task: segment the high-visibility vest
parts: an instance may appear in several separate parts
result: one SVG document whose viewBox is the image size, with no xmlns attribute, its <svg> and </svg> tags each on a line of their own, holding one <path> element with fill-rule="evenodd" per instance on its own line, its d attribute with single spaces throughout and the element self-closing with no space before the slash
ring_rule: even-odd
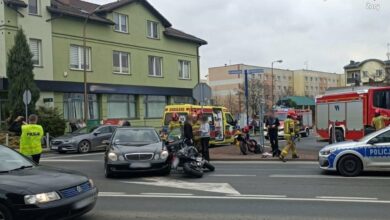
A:
<svg viewBox="0 0 390 220">
<path fill-rule="evenodd" d="M 41 141 L 44 134 L 42 126 L 34 124 L 30 124 L 26 125 L 22 125 L 22 132 L 20 140 L 20 153 L 27 156 L 36 155 L 42 153 L 42 148 Z"/>
<path fill-rule="evenodd" d="M 295 125 L 294 120 L 293 120 L 289 118 L 284 121 L 284 132 L 285 136 L 293 136 L 295 131 Z"/>
<path fill-rule="evenodd" d="M 178 121 L 171 121 L 169 124 L 169 131 L 171 131 L 175 129 L 176 128 L 180 128 L 181 127 L 181 123 Z"/>
<path fill-rule="evenodd" d="M 376 116 L 378 117 L 374 117 L 372 120 L 372 124 L 375 128 L 377 130 L 383 129 L 385 126 L 385 118 L 382 116 Z"/>
</svg>

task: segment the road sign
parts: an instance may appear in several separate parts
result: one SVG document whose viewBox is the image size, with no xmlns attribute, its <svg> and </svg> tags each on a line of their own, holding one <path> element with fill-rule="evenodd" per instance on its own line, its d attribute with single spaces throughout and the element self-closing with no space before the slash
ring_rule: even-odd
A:
<svg viewBox="0 0 390 220">
<path fill-rule="evenodd" d="M 193 98 L 195 99 L 203 105 L 207 100 L 211 99 L 212 93 L 210 86 L 209 86 L 205 83 L 198 83 L 193 90 Z"/>
<path fill-rule="evenodd" d="M 242 74 L 242 70 L 229 70 L 228 73 L 233 75 L 234 74 Z"/>
<path fill-rule="evenodd" d="M 23 94 L 23 101 L 25 105 L 26 105 L 30 104 L 31 100 L 31 94 L 30 90 L 25 90 Z"/>
<path fill-rule="evenodd" d="M 248 72 L 248 74 L 263 73 L 264 73 L 264 69 L 251 69 L 247 70 Z"/>
</svg>

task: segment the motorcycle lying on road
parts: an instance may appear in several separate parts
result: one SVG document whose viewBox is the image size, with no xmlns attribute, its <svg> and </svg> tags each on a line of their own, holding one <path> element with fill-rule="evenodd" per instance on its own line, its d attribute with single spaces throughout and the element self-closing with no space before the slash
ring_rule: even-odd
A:
<svg viewBox="0 0 390 220">
<path fill-rule="evenodd" d="M 208 169 L 210 171 L 214 171 L 215 167 L 208 161 L 204 159 L 193 144 L 187 145 L 186 140 L 181 138 L 180 130 L 173 130 L 167 137 L 166 142 L 166 146 L 168 150 L 170 155 L 168 159 L 171 161 L 171 168 L 173 169 L 182 168 L 185 174 L 194 177 L 201 178 L 204 173 L 204 169 Z"/>
<path fill-rule="evenodd" d="M 238 130 L 235 135 L 234 138 L 236 146 L 240 148 L 240 150 L 243 155 L 247 155 L 247 153 L 248 151 L 253 153 L 256 154 L 260 154 L 264 152 L 264 148 L 258 144 L 255 140 L 250 138 L 249 131 L 250 133 L 250 128 L 246 127 L 241 130 Z"/>
</svg>

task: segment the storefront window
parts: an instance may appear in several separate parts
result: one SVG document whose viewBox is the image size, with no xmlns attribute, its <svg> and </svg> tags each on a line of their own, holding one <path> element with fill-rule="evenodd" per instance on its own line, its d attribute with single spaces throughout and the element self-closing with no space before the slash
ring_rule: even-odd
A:
<svg viewBox="0 0 390 220">
<path fill-rule="evenodd" d="M 108 98 L 108 118 L 113 119 L 121 119 L 132 118 L 136 118 L 136 99 L 134 95 L 121 95 L 117 94 L 115 95 L 109 95 Z"/>
<path fill-rule="evenodd" d="M 167 102 L 167 100 L 165 96 L 145 96 L 145 114 L 147 118 L 162 118 L 165 106 L 166 106 Z"/>
<path fill-rule="evenodd" d="M 67 93 L 65 94 L 64 95 L 64 118 L 68 120 L 74 120 L 83 119 L 84 111 L 84 94 L 80 93 Z M 88 96 L 89 100 L 88 107 L 89 111 L 88 112 L 89 116 L 87 117 L 92 120 L 99 119 L 99 113 L 97 95 L 95 94 L 89 94 Z"/>
</svg>

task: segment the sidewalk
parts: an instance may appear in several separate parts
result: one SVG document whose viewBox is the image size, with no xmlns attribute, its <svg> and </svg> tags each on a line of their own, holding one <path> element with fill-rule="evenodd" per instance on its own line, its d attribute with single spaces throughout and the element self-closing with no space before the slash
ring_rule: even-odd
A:
<svg viewBox="0 0 390 220">
<path fill-rule="evenodd" d="M 265 157 L 261 154 L 258 154 L 248 153 L 248 155 L 242 155 L 239 148 L 238 147 L 234 145 L 229 145 L 231 146 L 219 146 L 212 148 L 210 148 L 210 156 L 211 160 L 238 160 L 242 161 L 246 160 L 250 161 L 259 160 L 280 160 L 277 158 L 272 158 L 272 156 Z M 303 161 L 317 161 L 318 157 L 318 154 L 312 151 L 304 150 L 299 150 L 298 148 L 298 151 L 300 158 L 296 160 Z M 266 148 L 266 152 L 270 152 L 271 148 L 267 146 Z M 291 153 L 287 157 L 287 159 L 291 159 Z"/>
</svg>

